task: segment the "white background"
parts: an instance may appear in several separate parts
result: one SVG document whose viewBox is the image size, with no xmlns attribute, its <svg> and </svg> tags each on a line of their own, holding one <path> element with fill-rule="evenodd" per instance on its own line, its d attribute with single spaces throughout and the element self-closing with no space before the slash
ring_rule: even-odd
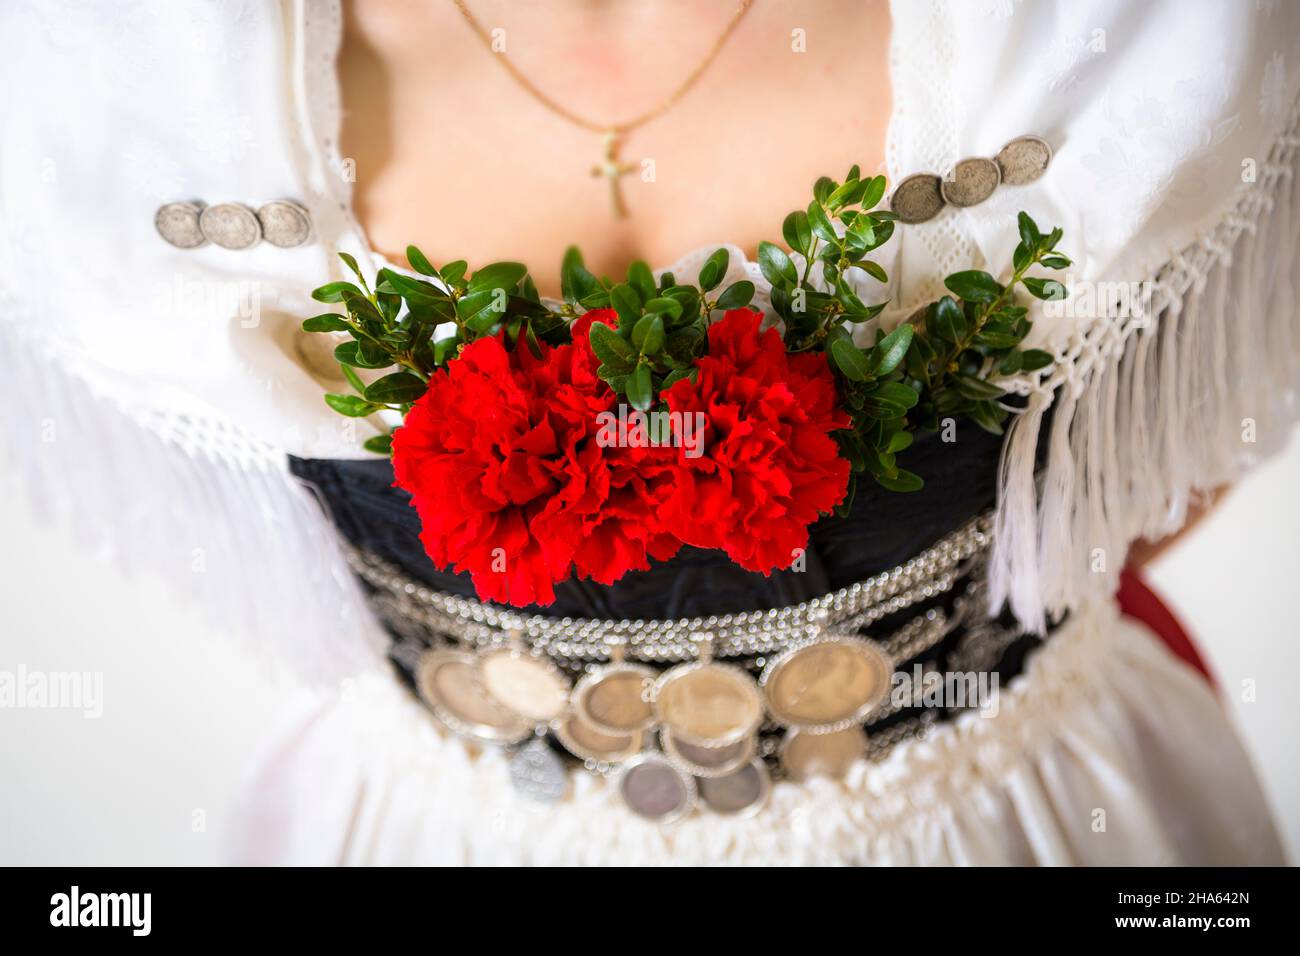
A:
<svg viewBox="0 0 1300 956">
<path fill-rule="evenodd" d="M 235 789 L 245 760 L 274 708 L 278 692 L 206 627 L 196 607 L 181 607 L 157 582 L 128 579 L 74 544 L 69 529 L 38 524 L 22 496 L 0 495 L 0 595 L 3 605 L 0 670 L 103 671 L 105 713 L 97 720 L 63 710 L 0 710 L 0 864 L 121 864 L 222 862 Z M 1300 766 L 1293 741 L 1300 726 L 1300 649 L 1295 622 L 1300 606 L 1300 506 L 1300 441 L 1242 483 L 1189 539 L 1154 567 L 1149 579 L 1183 618 L 1217 673 L 1227 705 L 1262 775 L 1292 862 L 1300 858 Z M 1242 700 L 1246 681 L 1255 682 L 1255 702 Z"/>
</svg>

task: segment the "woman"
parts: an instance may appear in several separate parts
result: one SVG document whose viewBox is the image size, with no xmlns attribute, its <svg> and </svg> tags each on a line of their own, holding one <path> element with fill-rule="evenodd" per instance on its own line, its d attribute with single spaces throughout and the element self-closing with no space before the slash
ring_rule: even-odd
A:
<svg viewBox="0 0 1300 956">
<path fill-rule="evenodd" d="M 167 571 L 315 689 L 296 700 L 251 777 L 237 859 L 262 862 L 919 863 L 1268 863 L 1281 855 L 1253 775 L 1206 682 L 1147 629 L 1119 615 L 1113 597 L 1130 543 L 1177 531 L 1193 503 L 1284 438 L 1295 368 L 1297 5 L 864 3 L 403 3 L 187 3 L 89 12 L 45 4 L 7 7 L 4 35 L 23 37 L 6 69 L 2 340 L 19 397 L 4 412 L 33 487 L 114 542 L 134 564 Z M 863 605 L 869 635 L 909 669 L 970 673 L 1009 684 L 980 708 L 914 698 L 863 715 L 837 752 L 823 735 L 763 727 L 743 781 L 700 765 L 715 756 L 647 737 L 607 760 L 564 728 L 505 749 L 461 740 L 473 674 L 426 687 L 428 648 L 458 634 L 447 613 L 495 628 L 463 578 L 430 565 L 387 464 L 360 448 L 384 423 L 339 420 L 320 400 L 343 376 L 317 337 L 299 332 L 314 286 L 343 275 L 334 253 L 349 252 L 372 272 L 413 242 L 435 262 L 520 259 L 542 279 L 575 240 L 598 275 L 642 257 L 691 278 L 724 239 L 733 278 L 749 277 L 770 310 L 756 251 L 817 176 L 856 164 L 886 172 L 903 225 L 879 259 L 890 277 L 886 330 L 941 294 L 948 273 L 1010 263 L 1017 210 L 1065 230 L 1071 301 L 1036 307 L 1035 341 L 1056 357 L 1051 374 L 1016 379 L 1015 424 L 998 440 L 962 421 L 912 450 L 929 483 L 913 497 L 877 491 L 814 528 L 806 570 L 761 577 L 708 553 L 684 553 L 612 586 L 572 585 L 527 622 L 530 635 L 566 618 L 646 623 L 803 605 L 901 567 L 917 576 L 915 598 Z M 800 648 L 778 644 L 738 662 L 762 671 Z M 564 750 L 603 773 L 553 769 Z M 736 789 L 776 771 L 786 778 L 740 798 Z M 192 542 L 202 541 L 206 574 L 190 573 Z M 37 442 L 42 421 L 61 438 Z"/>
</svg>

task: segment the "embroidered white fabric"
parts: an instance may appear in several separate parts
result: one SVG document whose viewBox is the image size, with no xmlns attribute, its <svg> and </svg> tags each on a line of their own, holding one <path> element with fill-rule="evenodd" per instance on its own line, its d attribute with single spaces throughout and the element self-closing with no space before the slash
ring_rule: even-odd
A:
<svg viewBox="0 0 1300 956">
<path fill-rule="evenodd" d="M 337 250 L 378 265 L 351 213 L 334 60 L 342 22 L 337 0 L 83 4 L 15 1 L 0 6 L 0 35 L 11 38 L 0 76 L 0 357 L 17 387 L 0 414 L 9 459 L 47 510 L 64 512 L 111 556 L 197 594 L 236 637 L 334 695 L 342 676 L 376 673 L 382 637 L 351 583 L 326 520 L 286 472 L 284 454 L 357 457 L 369 426 L 339 419 L 319 399 L 326 383 L 296 326 L 316 309 L 309 289 L 340 272 Z M 1010 260 L 1017 209 L 1065 230 L 1076 300 L 1100 283 L 1154 281 L 1153 306 L 1139 318 L 1101 312 L 1037 317 L 1034 341 L 1062 359 L 1047 375 L 1014 383 L 1030 403 L 1005 444 L 992 585 L 1030 627 L 1065 609 L 1094 606 L 1111 590 L 1130 538 L 1176 526 L 1194 493 L 1227 480 L 1276 443 L 1294 416 L 1297 96 L 1300 85 L 1300 4 L 1099 0 L 1091 3 L 894 2 L 891 56 L 894 108 L 887 147 L 889 177 L 946 169 L 965 155 L 988 155 L 1024 132 L 1046 136 L 1057 152 L 1047 175 L 1030 186 L 1001 188 L 986 203 L 901 230 L 891 246 L 888 324 L 942 291 L 941 277 L 958 268 L 1002 269 Z M 298 249 L 174 250 L 155 234 L 152 215 L 161 203 L 180 199 L 253 204 L 279 197 L 301 200 L 311 212 L 315 241 Z M 1122 738 L 1160 714 L 1173 748 L 1192 741 L 1169 727 L 1210 723 L 1227 761 L 1239 759 L 1216 707 L 1186 681 L 1159 679 L 1131 713 L 1093 697 L 1087 722 Z M 1058 808 L 1091 759 L 1057 752 L 1045 801 Z M 1180 776 L 1131 767 L 1116 776 L 1144 800 Z M 874 858 L 923 860 L 963 855 L 934 841 Z M 1053 439 L 1041 484 L 1033 471 L 1034 441 L 1050 413 Z M 949 789 L 948 819 L 980 813 L 980 798 Z M 1019 855 L 973 830 L 962 839 L 992 860 Z M 768 293 L 758 268 L 732 246 L 734 269 Z M 1124 645 L 1103 680 L 1114 682 L 1136 653 Z M 431 748 L 451 763 L 470 760 L 450 741 Z M 671 266 L 691 278 L 711 248 Z M 1008 833 L 1025 806 L 1001 804 Z M 850 800 L 837 811 L 847 820 L 868 812 Z M 1050 833 L 1046 813 L 1024 823 Z M 1240 440 L 1248 418 L 1259 442 Z M 1108 573 L 1093 573 L 1099 547 Z M 287 860 L 305 847 L 281 844 Z M 388 815 L 396 833 L 412 824 Z"/>
</svg>

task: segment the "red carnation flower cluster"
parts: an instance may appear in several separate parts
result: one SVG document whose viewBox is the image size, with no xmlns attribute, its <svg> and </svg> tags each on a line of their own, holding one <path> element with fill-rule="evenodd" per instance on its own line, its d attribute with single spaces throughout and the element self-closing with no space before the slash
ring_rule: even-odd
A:
<svg viewBox="0 0 1300 956">
<path fill-rule="evenodd" d="M 745 309 L 729 312 L 708 330 L 708 354 L 697 361 L 697 381 L 681 380 L 663 395 L 671 412 L 703 412 L 706 425 L 701 458 L 680 457 L 675 485 L 662 516 L 666 527 L 686 544 L 724 550 L 740 567 L 764 573 L 789 566 L 807 545 L 809 525 L 844 500 L 850 469 L 831 433 L 852 423 L 849 415 L 840 408 L 834 380 L 823 353 L 787 353 L 777 330 L 759 332 L 760 313 Z"/>
<path fill-rule="evenodd" d="M 668 559 L 681 547 L 677 539 L 661 531 L 655 508 L 671 464 L 663 449 L 601 448 L 594 440 L 597 415 L 615 404 L 615 394 L 595 375 L 598 364 L 585 335 L 592 320 L 614 324 L 612 309 L 585 315 L 574 327 L 574 345 L 540 346 L 540 359 L 525 347 L 507 350 L 501 337 L 476 340 L 430 380 L 428 391 L 412 407 L 392 440 L 396 484 L 410 493 L 422 524 L 421 541 L 434 563 L 470 573 L 480 598 L 518 605 L 553 603 L 553 584 L 572 576 L 610 584 L 630 570 L 648 568 L 649 558 Z"/>
<path fill-rule="evenodd" d="M 586 336 L 592 321 L 616 325 L 613 310 L 591 311 L 573 326 L 573 345 L 540 348 L 540 359 L 524 346 L 507 351 L 502 337 L 477 340 L 430 380 L 427 393 L 414 404 L 392 441 L 396 484 L 410 493 L 422 521 L 421 543 L 435 564 L 471 573 L 479 597 L 520 606 L 554 601 L 554 584 L 572 576 L 607 584 L 675 554 L 684 543 L 723 550 L 745 568 L 765 572 L 789 566 L 807 540 L 807 526 L 844 498 L 849 470 L 829 433 L 850 423 L 838 406 L 834 379 L 822 354 L 788 355 L 776 331 L 758 332 L 759 314 L 747 309 L 730 312 L 708 331 L 708 356 L 700 360 L 697 383 L 684 379 L 663 393 L 671 411 L 705 413 L 704 455 L 692 459 L 674 447 L 604 447 L 595 440 L 599 414 L 615 407 L 618 397 L 595 373 L 599 365 Z"/>
</svg>

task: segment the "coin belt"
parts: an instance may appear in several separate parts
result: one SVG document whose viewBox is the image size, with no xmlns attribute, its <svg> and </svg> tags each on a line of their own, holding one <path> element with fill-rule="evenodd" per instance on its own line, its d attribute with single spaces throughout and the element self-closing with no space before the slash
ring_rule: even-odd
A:
<svg viewBox="0 0 1300 956">
<path fill-rule="evenodd" d="M 775 777 L 843 776 L 858 759 L 878 760 L 900 741 L 925 735 L 939 717 L 933 709 L 902 717 L 919 696 L 905 669 L 969 621 L 954 654 L 963 661 L 991 668 L 1021 632 L 986 622 L 980 566 L 991 537 L 986 516 L 955 531 L 904 564 L 829 594 L 786 608 L 671 620 L 599 620 L 529 614 L 428 588 L 375 555 L 347 547 L 348 562 L 371 590 L 371 605 L 397 638 L 390 655 L 408 676 L 436 719 L 455 734 L 511 750 L 510 776 L 519 791 L 542 801 L 558 800 L 569 790 L 565 752 L 592 772 L 608 775 L 630 810 L 645 818 L 671 824 L 702 805 L 718 815 L 742 816 L 760 811 Z M 930 606 L 878 640 L 863 635 L 864 628 L 955 590 L 950 608 Z"/>
</svg>

